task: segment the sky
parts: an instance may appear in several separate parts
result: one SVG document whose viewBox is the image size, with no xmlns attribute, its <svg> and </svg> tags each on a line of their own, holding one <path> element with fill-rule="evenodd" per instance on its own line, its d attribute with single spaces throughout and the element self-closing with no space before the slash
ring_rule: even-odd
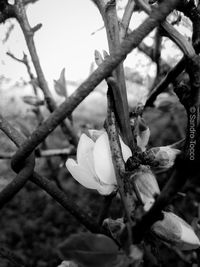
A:
<svg viewBox="0 0 200 267">
<path fill-rule="evenodd" d="M 56 78 L 63 67 L 66 67 L 66 72 L 69 79 L 79 79 L 88 75 L 88 67 L 93 60 L 93 48 L 99 49 L 108 47 L 105 41 L 104 31 L 99 32 L 95 37 L 91 33 L 103 25 L 101 18 L 98 11 L 90 0 L 50 0 L 41 0 L 36 3 L 28 6 L 27 13 L 31 27 L 42 22 L 43 27 L 36 33 L 34 39 L 41 63 L 48 80 Z M 15 27 L 8 40 L 5 45 L 0 45 L 1 50 L 0 55 L 5 64 L 3 70 L 8 76 L 17 77 L 21 72 L 22 66 L 6 56 L 6 52 L 9 51 L 17 57 L 21 58 L 23 54 L 23 51 L 27 51 L 23 35 L 17 23 L 15 23 Z M 9 22 L 0 27 L 2 39 L 5 37 L 5 28 L 11 23 Z"/>
<path fill-rule="evenodd" d="M 73 81 L 83 81 L 88 77 L 91 64 L 94 60 L 94 50 L 96 49 L 101 52 L 103 49 L 108 51 L 105 29 L 97 31 L 104 25 L 100 14 L 98 10 L 91 0 L 40 0 L 34 4 L 30 4 L 27 9 L 27 15 L 31 26 L 34 27 L 37 23 L 42 23 L 42 28 L 36 32 L 34 38 L 36 47 L 46 79 L 51 89 L 53 88 L 53 80 L 58 78 L 62 69 L 65 67 L 66 71 L 66 79 Z M 29 79 L 24 65 L 17 62 L 7 56 L 5 52 L 10 52 L 19 58 L 23 58 L 23 52 L 28 53 L 23 35 L 17 22 L 13 19 L 0 26 L 0 40 L 5 38 L 7 27 L 13 22 L 15 26 L 9 37 L 8 41 L 4 44 L 0 41 L 0 75 L 2 74 L 14 82 L 24 79 L 25 80 Z M 146 74 L 153 76 L 155 72 L 155 66 L 151 64 L 147 65 L 143 53 L 136 57 L 137 51 L 134 50 L 127 58 L 124 64 L 138 71 L 145 77 Z M 141 22 L 145 15 L 134 13 L 131 23 L 131 29 L 136 28 Z M 123 7 L 127 0 L 119 0 L 118 3 Z M 123 14 L 120 12 L 119 16 Z"/>
<path fill-rule="evenodd" d="M 105 29 L 97 31 L 104 25 L 100 14 L 96 7 L 91 0 L 40 0 L 34 4 L 30 4 L 27 9 L 28 18 L 31 26 L 42 23 L 42 27 L 34 36 L 35 43 L 43 70 L 50 87 L 53 85 L 53 80 L 58 78 L 62 68 L 66 67 L 66 79 L 78 81 L 86 79 L 88 77 L 91 64 L 94 60 L 94 50 L 96 49 L 100 51 L 104 50 L 108 50 Z M 15 26 L 8 40 L 5 44 L 0 43 L 0 65 L 1 73 L 15 81 L 21 78 L 28 79 L 25 67 L 7 56 L 6 52 L 10 52 L 19 58 L 23 58 L 23 50 L 28 53 L 22 32 L 18 24 L 13 19 L 0 26 L 0 38 L 2 41 L 5 37 L 5 29 L 9 27 L 10 23 L 14 22 Z M 134 54 L 126 59 L 126 64 L 132 65 L 134 61 Z M 134 24 L 135 28 L 141 20 L 135 16 Z M 124 0 L 119 2 L 122 6 L 128 1 Z"/>
</svg>

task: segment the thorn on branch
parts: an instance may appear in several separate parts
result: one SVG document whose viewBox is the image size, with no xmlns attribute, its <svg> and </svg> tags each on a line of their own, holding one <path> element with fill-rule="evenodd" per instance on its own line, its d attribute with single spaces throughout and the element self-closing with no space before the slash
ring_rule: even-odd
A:
<svg viewBox="0 0 200 267">
<path fill-rule="evenodd" d="M 42 25 L 42 23 L 37 24 L 36 26 L 32 27 L 31 31 L 34 33 L 39 30 L 41 29 Z"/>
<path fill-rule="evenodd" d="M 21 63 L 25 64 L 24 58 L 22 59 L 20 59 L 15 56 L 10 52 L 6 52 L 7 55 L 13 59 Z"/>
</svg>

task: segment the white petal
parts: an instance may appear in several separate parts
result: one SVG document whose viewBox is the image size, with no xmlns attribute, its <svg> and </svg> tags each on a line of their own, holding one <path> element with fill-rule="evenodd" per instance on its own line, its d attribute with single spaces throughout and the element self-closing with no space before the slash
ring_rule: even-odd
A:
<svg viewBox="0 0 200 267">
<path fill-rule="evenodd" d="M 125 144 L 121 138 L 120 136 L 120 141 L 122 152 L 123 158 L 125 162 L 129 159 L 128 158 L 132 156 L 132 153 L 129 147 Z"/>
<path fill-rule="evenodd" d="M 142 149 L 140 150 L 145 151 L 145 148 L 148 143 L 150 135 L 150 131 L 148 127 L 146 130 L 141 132 L 137 137 L 137 145 Z"/>
<path fill-rule="evenodd" d="M 79 141 L 77 149 L 77 161 L 79 166 L 85 169 L 90 172 L 95 178 L 96 174 L 94 168 L 93 154 L 94 144 L 94 143 L 91 138 L 89 138 L 86 134 L 82 134 Z"/>
<path fill-rule="evenodd" d="M 95 144 L 93 152 L 94 160 L 95 171 L 100 180 L 105 183 L 110 185 L 113 184 L 117 184 L 115 175 L 114 168 L 112 161 L 110 148 L 108 138 L 108 136 L 106 132 L 100 136 L 97 140 Z"/>
<path fill-rule="evenodd" d="M 150 209 L 153 205 L 155 201 L 154 199 L 147 199 L 149 200 L 146 200 L 146 202 L 144 202 L 145 204 L 143 208 L 145 212 L 146 210 L 146 212 L 150 210 Z"/>
<path fill-rule="evenodd" d="M 187 226 L 182 223 L 180 224 L 181 226 L 182 232 L 181 239 L 184 243 L 181 249 L 184 250 L 189 250 L 198 248 L 200 245 L 200 241 L 197 236 L 193 230 L 189 225 Z"/>
<path fill-rule="evenodd" d="M 99 188 L 100 185 L 99 184 L 95 179 L 93 175 L 87 170 L 80 166 L 72 159 L 68 159 L 66 163 L 66 166 L 69 171 L 74 178 L 75 179 L 82 185 L 87 188 L 91 189 L 95 189 Z"/>
<path fill-rule="evenodd" d="M 99 193 L 103 195 L 107 195 L 111 194 L 115 189 L 116 191 L 116 186 L 114 185 L 102 185 L 97 189 Z"/>
</svg>

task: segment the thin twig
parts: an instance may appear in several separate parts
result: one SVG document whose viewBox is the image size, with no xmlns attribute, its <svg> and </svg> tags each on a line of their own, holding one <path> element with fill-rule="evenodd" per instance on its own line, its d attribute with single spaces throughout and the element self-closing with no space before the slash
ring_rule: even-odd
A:
<svg viewBox="0 0 200 267">
<path fill-rule="evenodd" d="M 176 43 L 177 45 L 182 51 L 186 56 L 191 57 L 195 55 L 195 51 L 191 43 L 182 35 L 170 24 L 166 21 L 165 21 L 161 23 L 161 27 L 166 36 Z M 148 14 L 150 14 L 151 10 L 151 8 L 147 3 L 142 0 L 135 0 L 138 6 L 139 6 Z"/>
<path fill-rule="evenodd" d="M 47 104 L 48 109 L 52 112 L 57 108 L 57 106 L 50 91 L 43 72 L 40 62 L 35 45 L 34 39 L 33 39 L 35 31 L 35 29 L 30 27 L 30 26 L 26 13 L 23 2 L 22 0 L 18 0 L 16 4 L 15 5 L 15 16 L 23 32 L 31 57 L 35 70 L 37 74 L 39 85 L 43 92 L 45 100 Z M 65 121 L 61 123 L 61 127 L 64 133 L 70 136 L 71 140 L 75 146 L 78 144 L 78 138 L 75 131 L 72 126 L 70 122 L 66 119 Z"/>
<path fill-rule="evenodd" d="M 25 184 L 32 174 L 34 169 L 35 163 L 35 158 L 33 154 L 32 154 L 23 162 L 24 163 L 17 166 L 15 166 L 15 169 L 18 173 L 14 179 L 0 192 L 0 208 L 2 208 L 7 202 L 11 200 L 14 196 Z M 24 140 L 23 136 L 18 134 L 18 131 L 14 128 L 0 115 L 0 128 L 17 146 L 21 144 Z"/>
<path fill-rule="evenodd" d="M 29 179 L 35 183 L 49 194 L 60 204 L 68 211 L 83 225 L 92 232 L 99 233 L 104 233 L 104 231 L 92 217 L 83 211 L 84 210 L 77 205 L 63 192 L 56 186 L 54 182 L 52 182 L 36 173 L 35 171 L 33 174 L 34 165 L 32 161 L 32 156 L 26 160 L 24 168 L 21 170 L 14 180 L 3 189 L 0 193 L 0 209 L 10 198 L 10 197 L 15 195 L 19 191 L 19 187 L 24 186 L 25 182 Z M 3 121 L 3 127 L 0 126 L 4 132 L 16 145 L 18 147 L 21 145 L 25 138 L 12 126 L 11 126 L 9 122 L 3 118 L 0 119 Z"/>
<path fill-rule="evenodd" d="M 121 22 L 120 27 L 121 25 L 120 30 L 120 38 L 121 42 L 126 36 L 129 28 L 129 26 L 131 19 L 134 9 L 135 5 L 135 1 L 133 0 L 129 0 L 125 8 L 125 9 Z"/>
<path fill-rule="evenodd" d="M 160 4 L 160 8 L 152 13 L 150 17 L 145 20 L 142 24 L 123 41 L 120 47 L 117 52 L 107 58 L 89 77 L 85 82 L 80 85 L 78 89 L 53 112 L 45 122 L 34 131 L 27 141 L 21 146 L 13 158 L 13 163 L 17 164 L 25 159 L 37 146 L 40 143 L 68 116 L 71 114 L 71 113 L 84 98 L 104 79 L 109 76 L 112 71 L 127 55 L 129 53 L 143 40 L 145 36 L 153 30 L 169 13 L 175 7 L 179 0 L 175 1 L 171 0 L 169 1 L 165 1 Z"/>
<path fill-rule="evenodd" d="M 50 195 L 62 206 L 72 215 L 83 225 L 90 231 L 94 233 L 105 233 L 104 229 L 87 213 L 85 213 L 82 207 L 80 207 L 62 191 L 56 186 L 54 182 L 52 182 L 46 178 L 39 175 L 38 173 L 34 172 L 34 173 L 30 180 L 34 183 L 36 184 Z"/>
<path fill-rule="evenodd" d="M 48 157 L 65 156 L 65 157 L 75 155 L 75 151 L 74 147 L 66 147 L 68 148 L 59 149 L 55 149 L 37 150 L 36 153 L 36 158 Z M 15 153 L 16 152 L 0 152 L 0 159 L 11 159 Z"/>
<path fill-rule="evenodd" d="M 153 106 L 153 104 L 159 94 L 165 90 L 169 84 L 174 82 L 177 76 L 183 71 L 185 67 L 185 64 L 186 60 L 184 56 L 167 74 L 163 79 L 152 91 L 149 96 L 145 104 L 145 108 L 149 106 Z"/>
<path fill-rule="evenodd" d="M 116 113 L 116 118 L 118 122 L 122 137 L 125 143 L 132 149 L 133 147 L 133 141 L 132 134 L 129 121 L 129 112 L 126 87 L 124 71 L 122 62 L 117 67 L 112 73 L 112 75 L 119 85 L 113 93 L 115 99 Z M 105 2 L 101 0 L 95 1 L 98 2 L 97 6 L 102 16 L 105 26 L 107 37 L 110 55 L 112 55 L 119 49 L 120 45 L 120 33 L 119 22 L 117 17 L 116 8 L 116 0 L 111 0 L 105 3 Z"/>
<path fill-rule="evenodd" d="M 24 64 L 26 67 L 31 83 L 32 87 L 33 87 L 33 91 L 36 97 L 38 96 L 38 92 L 37 87 L 34 81 L 36 80 L 31 70 L 31 68 L 29 64 L 27 55 L 24 52 L 24 55 L 22 59 L 20 59 L 14 56 L 12 53 L 8 52 L 7 51 L 7 55 L 19 62 Z M 48 156 L 48 152 L 46 155 L 47 159 L 46 158 L 47 164 L 53 175 L 55 181 L 57 185 L 60 189 L 63 189 L 58 179 L 57 178 L 57 174 L 54 166 L 49 156 L 52 156 L 51 153 Z M 34 113 L 35 113 L 39 124 L 44 120 L 43 115 L 39 106 L 37 106 L 36 108 L 35 106 Z M 45 139 L 41 146 L 43 149 L 47 149 L 48 147 Z M 37 154 L 41 156 L 39 157 L 42 157 L 42 154 L 38 152 Z M 8 157 L 11 155 L 7 155 Z M 4 157 L 6 156 L 4 155 L 3 155 Z M 9 154 L 11 154 L 10 152 Z"/>
</svg>

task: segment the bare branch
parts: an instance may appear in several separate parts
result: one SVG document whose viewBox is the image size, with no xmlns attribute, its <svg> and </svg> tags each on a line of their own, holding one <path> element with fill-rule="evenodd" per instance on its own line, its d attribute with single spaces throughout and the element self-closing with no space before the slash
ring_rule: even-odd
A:
<svg viewBox="0 0 200 267">
<path fill-rule="evenodd" d="M 125 8 L 125 9 L 122 19 L 121 24 L 120 35 L 121 41 L 125 38 L 128 30 L 130 21 L 135 7 L 135 1 L 133 0 L 129 0 Z"/>
<path fill-rule="evenodd" d="M 165 21 L 161 23 L 161 25 L 162 29 L 166 35 L 168 37 L 174 42 L 175 42 L 180 49 L 181 49 L 185 56 L 192 57 L 195 55 L 195 51 L 193 47 L 188 40 L 175 29 L 172 25 Z M 151 10 L 150 6 L 142 0 L 136 0 L 137 5 L 141 7 L 147 14 L 150 14 Z"/>
<path fill-rule="evenodd" d="M 65 193 L 60 190 L 55 184 L 54 182 L 51 182 L 47 179 L 41 176 L 35 172 L 33 174 L 34 166 L 34 157 L 32 153 L 31 156 L 25 161 L 25 165 L 18 165 L 16 169 L 15 165 L 13 169 L 17 171 L 22 168 L 14 180 L 7 185 L 0 193 L 0 208 L 4 206 L 4 204 L 8 202 L 24 185 L 27 181 L 29 179 L 35 183 L 49 194 L 68 211 L 82 224 L 89 230 L 96 233 L 103 233 L 104 231 L 93 218 L 83 211 L 84 210 L 74 203 L 71 199 L 67 197 Z M 24 141 L 24 137 L 2 117 L 1 118 L 0 125 L 0 129 L 19 147 L 22 143 Z"/>
<path fill-rule="evenodd" d="M 119 86 L 113 92 L 115 100 L 116 118 L 118 122 L 122 137 L 126 144 L 132 149 L 133 147 L 133 141 L 132 134 L 129 121 L 129 110 L 128 105 L 126 88 L 124 71 L 122 63 L 113 71 L 112 75 L 117 82 Z M 97 5 L 104 21 L 105 26 L 107 35 L 109 50 L 111 56 L 119 49 L 120 45 L 120 33 L 119 24 L 116 11 L 116 1 L 114 0 L 109 1 L 105 2 L 99 0 Z"/>
<path fill-rule="evenodd" d="M 153 89 L 148 98 L 145 104 L 145 107 L 152 106 L 153 106 L 153 104 L 159 94 L 164 91 L 164 90 L 169 84 L 174 82 L 177 76 L 183 71 L 185 67 L 185 64 L 186 60 L 184 56 L 167 74 L 159 84 Z"/>
<path fill-rule="evenodd" d="M 39 85 L 42 90 L 43 91 L 45 100 L 47 104 L 48 109 L 52 112 L 56 109 L 57 106 L 50 91 L 43 72 L 39 59 L 35 45 L 33 37 L 34 37 L 34 32 L 40 28 L 41 24 L 36 25 L 34 28 L 31 28 L 27 17 L 23 2 L 22 0 L 18 0 L 15 7 L 15 16 L 19 23 L 23 32 L 26 41 L 31 57 L 35 70 L 37 74 Z M 74 145 L 77 145 L 78 141 L 78 137 L 77 137 L 76 133 L 71 124 L 68 120 L 65 120 L 65 122 L 62 122 L 61 125 L 63 132 L 71 137 L 72 141 Z"/>
<path fill-rule="evenodd" d="M 7 52 L 6 54 L 13 59 L 21 63 L 25 63 L 24 60 L 25 59 L 20 59 L 15 56 L 10 52 Z"/>
<path fill-rule="evenodd" d="M 23 0 L 24 5 L 32 4 L 37 2 L 39 0 Z"/>
<path fill-rule="evenodd" d="M 108 105 L 107 112 L 106 129 L 108 133 L 109 140 L 112 157 L 112 161 L 114 166 L 117 183 L 118 185 L 121 198 L 124 208 L 127 220 L 128 220 L 127 227 L 129 231 L 128 237 L 129 243 L 129 247 L 128 245 L 129 249 L 132 243 L 132 234 L 131 227 L 132 223 L 131 216 L 131 211 L 129 210 L 126 196 L 127 194 L 125 191 L 124 179 L 125 171 L 125 164 L 123 159 L 121 147 L 119 139 L 119 135 L 117 131 L 116 125 L 116 121 L 114 111 L 113 88 L 109 87 L 108 89 L 107 98 Z M 113 78 L 112 86 L 115 87 L 117 86 L 116 80 L 115 82 Z"/>
<path fill-rule="evenodd" d="M 23 145 L 19 149 L 13 158 L 13 164 L 16 165 L 28 156 L 37 146 L 41 142 L 65 119 L 65 117 L 70 115 L 71 113 L 84 98 L 104 79 L 109 76 L 112 71 L 127 55 L 129 53 L 142 41 L 144 37 L 154 29 L 167 15 L 175 6 L 179 1 L 170 1 L 165 1 L 161 3 L 160 8 L 154 11 L 149 18 L 148 18 L 132 33 L 123 41 L 120 47 L 117 52 L 107 58 L 89 77 L 85 82 L 80 85 L 78 89 L 53 112 L 46 121 L 33 132 L 28 141 L 25 141 Z"/>
<path fill-rule="evenodd" d="M 68 148 L 58 149 L 53 149 L 39 150 L 36 151 L 36 156 L 37 158 L 46 157 L 51 157 L 64 156 L 68 157 L 67 156 L 75 155 L 75 151 L 74 147 L 66 147 Z M 15 153 L 16 152 L 0 152 L 0 159 L 11 159 Z"/>
<path fill-rule="evenodd" d="M 20 164 L 14 168 L 18 174 L 17 175 L 0 193 L 0 208 L 2 208 L 24 185 L 30 177 L 32 174 L 34 169 L 35 163 L 35 158 L 33 154 L 32 154 L 22 163 L 24 164 Z M 24 140 L 23 136 L 19 135 L 17 130 L 14 128 L 0 115 L 0 129 L 17 145 L 21 145 Z"/>
</svg>

